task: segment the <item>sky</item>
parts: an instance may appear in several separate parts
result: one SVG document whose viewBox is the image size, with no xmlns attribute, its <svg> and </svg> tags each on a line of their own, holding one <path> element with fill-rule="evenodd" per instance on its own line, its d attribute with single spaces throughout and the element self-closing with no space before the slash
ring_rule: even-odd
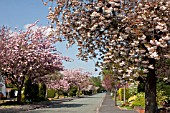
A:
<svg viewBox="0 0 170 113">
<path fill-rule="evenodd" d="M 49 22 L 47 18 L 46 17 L 48 14 L 48 6 L 44 6 L 41 0 L 0 0 L 0 26 L 4 25 L 13 29 L 16 27 L 20 30 L 20 29 L 24 29 L 25 26 L 29 24 L 35 23 L 38 19 L 39 20 L 38 25 L 41 26 L 45 26 L 49 24 Z M 93 76 L 98 76 L 99 72 L 98 70 L 96 73 L 95 68 L 95 61 L 91 60 L 87 62 L 82 61 L 77 59 L 76 54 L 78 53 L 77 48 L 77 46 L 75 45 L 68 49 L 66 49 L 66 43 L 64 42 L 62 43 L 58 43 L 56 46 L 57 50 L 61 52 L 63 56 L 68 56 L 75 60 L 72 62 L 64 62 L 64 65 L 66 69 L 76 69 L 81 68 L 85 71 L 91 72 Z"/>
</svg>

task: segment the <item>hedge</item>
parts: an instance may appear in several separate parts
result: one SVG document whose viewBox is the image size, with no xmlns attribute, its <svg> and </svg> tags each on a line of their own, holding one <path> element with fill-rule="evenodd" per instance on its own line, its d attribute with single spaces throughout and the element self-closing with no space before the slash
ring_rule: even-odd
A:
<svg viewBox="0 0 170 113">
<path fill-rule="evenodd" d="M 48 89 L 47 92 L 47 98 L 54 98 L 55 96 L 56 91 L 53 89 Z"/>
<path fill-rule="evenodd" d="M 121 100 L 122 101 L 124 97 L 124 88 L 119 88 L 118 92 L 119 100 Z M 126 89 L 126 93 L 125 91 L 126 96 L 126 100 L 127 99 L 131 96 L 129 90 L 131 89 L 127 88 Z"/>
</svg>

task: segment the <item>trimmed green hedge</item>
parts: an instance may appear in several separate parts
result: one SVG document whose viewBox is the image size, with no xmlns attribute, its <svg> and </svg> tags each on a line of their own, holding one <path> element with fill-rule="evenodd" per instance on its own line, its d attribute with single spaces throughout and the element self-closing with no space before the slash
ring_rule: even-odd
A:
<svg viewBox="0 0 170 113">
<path fill-rule="evenodd" d="M 46 85 L 44 83 L 40 83 L 39 86 L 39 96 L 40 100 L 45 100 L 46 92 Z"/>
<path fill-rule="evenodd" d="M 119 100 L 121 100 L 122 101 L 124 97 L 124 88 L 119 88 L 118 92 Z M 127 88 L 126 89 L 126 93 L 125 91 L 126 96 L 126 100 L 127 99 L 131 96 L 129 90 L 131 89 Z"/>
<path fill-rule="evenodd" d="M 70 97 L 75 96 L 76 96 L 77 88 L 78 87 L 71 87 L 69 92 L 69 96 L 72 96 Z"/>
<path fill-rule="evenodd" d="M 25 83 L 24 92 L 22 96 L 22 100 L 28 102 L 33 102 L 44 101 L 45 100 L 46 90 L 46 85 L 42 83 L 33 83 L 31 79 L 27 79 Z"/>
<path fill-rule="evenodd" d="M 56 91 L 53 89 L 48 89 L 47 92 L 47 98 L 54 98 L 55 96 Z"/>
<path fill-rule="evenodd" d="M 27 81 L 26 79 L 24 91 L 25 99 L 31 102 L 37 101 L 41 101 L 39 99 L 39 84 L 33 83 L 32 82 L 29 78 Z"/>
</svg>

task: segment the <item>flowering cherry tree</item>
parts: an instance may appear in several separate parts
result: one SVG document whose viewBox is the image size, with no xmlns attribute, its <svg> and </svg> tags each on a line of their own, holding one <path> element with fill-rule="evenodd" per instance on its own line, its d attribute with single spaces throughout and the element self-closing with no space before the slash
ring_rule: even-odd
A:
<svg viewBox="0 0 170 113">
<path fill-rule="evenodd" d="M 86 60 L 97 57 L 98 59 L 97 65 L 101 67 L 106 64 L 113 64 L 113 69 L 117 74 L 118 78 L 123 79 L 133 79 L 141 76 L 146 84 L 145 90 L 146 96 L 146 102 L 145 113 L 154 113 L 156 109 L 156 77 L 160 77 L 160 75 L 156 75 L 157 68 L 157 64 L 162 58 L 166 59 L 170 59 L 170 50 L 165 48 L 169 48 L 170 34 L 170 22 L 169 18 L 170 8 L 170 2 L 167 0 L 162 0 L 158 1 L 154 0 L 64 0 L 48 0 L 51 1 L 55 1 L 57 6 L 49 8 L 49 15 L 46 17 L 51 20 L 51 23 L 54 23 L 56 27 L 55 33 L 60 40 L 65 39 L 68 41 L 68 46 L 76 43 L 79 47 L 79 52 L 77 56 L 83 58 L 81 59 Z M 161 77 L 165 77 L 168 78 L 169 75 L 165 75 Z M 49 2 L 44 2 L 45 4 Z"/>
<path fill-rule="evenodd" d="M 67 92 L 69 90 L 70 86 L 70 85 L 67 80 L 65 80 L 63 76 L 62 76 L 60 72 L 55 72 L 55 73 L 48 75 L 45 76 L 41 78 L 46 84 L 47 86 L 47 88 L 57 90 L 58 94 L 58 99 L 60 95 L 60 92 Z"/>
<path fill-rule="evenodd" d="M 102 83 L 102 85 L 106 90 L 111 91 L 114 89 L 114 78 L 113 80 L 112 75 L 104 75 Z"/>
<path fill-rule="evenodd" d="M 85 88 L 86 87 L 91 83 L 89 81 L 90 77 L 90 73 L 88 72 L 83 72 L 82 69 L 67 69 L 61 72 L 61 74 L 63 74 L 64 81 L 65 79 L 70 85 L 71 86 L 77 86 L 78 90 L 77 88 L 78 92 L 78 97 L 80 94 L 81 89 Z"/>
<path fill-rule="evenodd" d="M 50 73 L 52 73 L 57 70 L 63 70 L 62 61 L 63 60 L 70 60 L 68 59 L 70 58 L 61 56 L 61 52 L 60 54 L 56 49 L 54 45 L 55 41 L 53 37 L 53 35 L 47 34 L 48 27 L 40 27 L 35 30 L 31 29 L 37 24 L 33 24 L 29 26 L 27 30 L 23 31 L 19 31 L 15 30 L 16 31 L 11 31 L 10 29 L 5 27 L 1 27 L 0 32 L 0 69 L 1 73 L 9 79 L 18 89 L 18 97 L 17 99 L 20 103 L 21 97 L 21 91 L 23 87 L 25 78 L 32 79 L 38 78 Z"/>
</svg>

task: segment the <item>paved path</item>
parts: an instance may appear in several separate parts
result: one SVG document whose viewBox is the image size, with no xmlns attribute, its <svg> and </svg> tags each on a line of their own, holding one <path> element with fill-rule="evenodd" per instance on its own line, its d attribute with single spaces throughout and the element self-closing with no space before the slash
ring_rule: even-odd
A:
<svg viewBox="0 0 170 113">
<path fill-rule="evenodd" d="M 50 108 L 44 108 L 33 110 L 27 111 L 22 113 L 96 113 L 96 109 L 97 110 L 99 106 L 102 102 L 105 96 L 105 93 L 101 93 L 91 96 L 86 97 L 72 100 L 73 101 L 58 103 L 56 105 L 54 100 L 53 102 L 55 103 L 51 106 L 48 107 Z"/>
<path fill-rule="evenodd" d="M 115 106 L 114 107 L 114 102 L 111 97 L 109 93 L 107 93 L 100 108 L 99 111 L 99 113 L 139 113 L 133 110 L 122 110 Z"/>
</svg>

